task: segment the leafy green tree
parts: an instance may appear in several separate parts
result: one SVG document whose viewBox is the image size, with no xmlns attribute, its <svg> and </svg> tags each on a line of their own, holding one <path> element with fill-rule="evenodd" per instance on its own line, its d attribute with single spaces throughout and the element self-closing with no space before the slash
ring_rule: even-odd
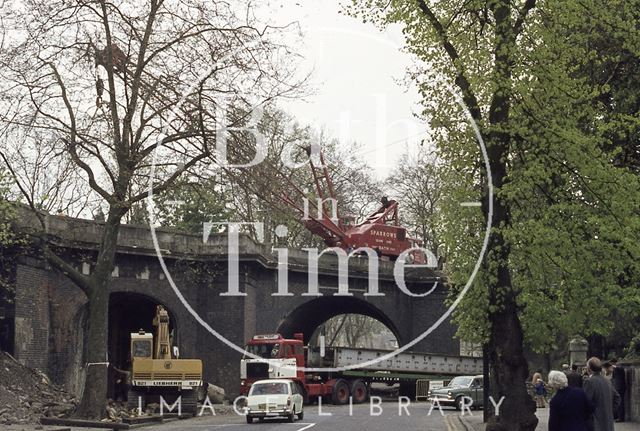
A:
<svg viewBox="0 0 640 431">
<path fill-rule="evenodd" d="M 154 213 L 159 224 L 163 227 L 171 227 L 183 232 L 198 234 L 202 233 L 204 222 L 221 222 L 233 220 L 233 210 L 230 206 L 231 200 L 224 191 L 221 185 L 216 181 L 215 177 L 201 178 L 194 177 L 190 179 L 186 176 L 169 190 L 154 196 Z M 145 225 L 149 223 L 149 217 L 145 202 L 141 202 L 133 206 L 129 216 L 129 223 Z"/>
<path fill-rule="evenodd" d="M 481 273 L 455 315 L 464 339 L 486 343 L 491 364 L 490 391 L 495 399 L 505 396 L 499 417 L 493 419 L 488 429 L 533 430 L 536 424 L 533 405 L 523 386 L 529 374 L 522 347 L 525 342 L 540 351 L 550 350 L 559 333 L 607 333 L 612 330 L 611 310 L 619 310 L 628 316 L 638 309 L 638 216 L 636 203 L 640 200 L 638 177 L 634 169 L 637 141 L 637 111 L 632 111 L 635 90 L 627 84 L 638 49 L 638 4 L 592 1 L 513 2 L 500 0 L 459 2 L 399 1 L 355 1 L 353 12 L 382 25 L 401 22 L 409 51 L 425 65 L 414 72 L 424 98 L 424 116 L 430 120 L 439 156 L 444 162 L 448 202 L 443 202 L 443 237 L 449 252 L 447 270 L 456 294 L 468 276 L 483 235 L 476 213 L 460 218 L 460 201 L 483 184 L 487 174 L 482 168 L 472 130 L 467 124 L 466 113 L 474 120 L 485 143 L 495 195 L 489 247 Z M 453 82 L 465 108 L 461 110 L 442 81 Z M 482 216 L 488 217 L 485 187 Z M 605 77 L 617 77 L 617 85 L 613 88 Z M 617 51 L 602 47 L 617 41 Z"/>
</svg>

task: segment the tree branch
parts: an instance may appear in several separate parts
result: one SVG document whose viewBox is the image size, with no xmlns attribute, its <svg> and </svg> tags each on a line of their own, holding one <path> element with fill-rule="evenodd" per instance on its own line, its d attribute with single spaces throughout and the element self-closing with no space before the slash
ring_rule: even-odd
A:
<svg viewBox="0 0 640 431">
<path fill-rule="evenodd" d="M 62 138 L 62 140 L 67 146 L 73 161 L 87 174 L 90 186 L 108 202 L 113 203 L 113 197 L 97 183 L 94 172 L 88 164 L 81 160 L 75 148 L 76 142 L 76 124 L 75 115 L 72 107 L 67 95 L 66 88 L 55 66 L 51 63 L 47 63 L 51 68 L 57 82 L 60 87 L 62 98 L 70 118 L 70 138 L 66 139 Z"/>
<path fill-rule="evenodd" d="M 49 263 L 70 279 L 88 296 L 90 295 L 91 285 L 88 277 L 82 274 L 52 251 L 47 243 L 43 239 L 42 249 L 45 257 Z"/>
<path fill-rule="evenodd" d="M 514 25 L 514 34 L 516 38 L 520 34 L 522 30 L 527 16 L 530 10 L 534 8 L 536 4 L 536 0 L 526 0 L 522 8 L 518 11 L 518 15 L 516 21 Z"/>
<path fill-rule="evenodd" d="M 437 34 L 444 49 L 451 61 L 453 66 L 456 71 L 455 84 L 462 92 L 463 100 L 472 117 L 477 123 L 481 123 L 481 113 L 478 101 L 472 89 L 469 81 L 466 76 L 464 67 L 461 63 L 459 53 L 450 41 L 445 29 L 439 20 L 424 0 L 417 1 L 419 7 Z"/>
</svg>

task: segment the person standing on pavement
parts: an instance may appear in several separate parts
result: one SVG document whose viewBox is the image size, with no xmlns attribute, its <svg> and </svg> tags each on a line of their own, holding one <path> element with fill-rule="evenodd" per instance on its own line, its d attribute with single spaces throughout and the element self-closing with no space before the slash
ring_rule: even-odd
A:
<svg viewBox="0 0 640 431">
<path fill-rule="evenodd" d="M 626 391 L 626 374 L 624 368 L 618 365 L 618 361 L 617 358 L 612 358 L 610 362 L 613 368 L 612 375 L 612 384 L 614 388 L 620 396 L 620 402 L 617 411 L 614 411 L 614 417 L 617 422 L 624 422 L 625 418 L 625 406 L 624 399 Z"/>
<path fill-rule="evenodd" d="M 611 381 L 612 377 L 612 372 L 613 370 L 612 365 L 609 361 L 602 363 L 603 370 L 602 375 L 606 378 Z"/>
<path fill-rule="evenodd" d="M 574 387 L 568 385 L 567 375 L 559 371 L 550 371 L 548 378 L 548 385 L 557 391 L 549 403 L 550 409 L 548 427 L 548 431 L 589 431 L 589 420 L 593 411 L 593 407 L 589 402 L 585 393 L 582 389 Z"/>
<path fill-rule="evenodd" d="M 583 383 L 583 387 L 589 401 L 593 408 L 593 414 L 591 420 L 591 430 L 596 431 L 614 431 L 614 425 L 613 408 L 615 398 L 620 396 L 615 391 L 610 381 L 602 375 L 602 363 L 597 357 L 593 357 L 588 360 L 587 365 L 589 376 Z"/>
<path fill-rule="evenodd" d="M 582 388 L 583 380 L 583 378 L 579 372 L 578 374 L 578 365 L 574 363 L 569 371 L 565 372 L 566 375 L 568 380 L 568 385 L 572 387 Z"/>
</svg>

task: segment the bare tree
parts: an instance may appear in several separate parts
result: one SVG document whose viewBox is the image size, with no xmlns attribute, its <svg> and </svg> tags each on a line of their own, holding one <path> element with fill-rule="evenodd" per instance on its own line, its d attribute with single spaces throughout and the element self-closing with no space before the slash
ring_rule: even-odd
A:
<svg viewBox="0 0 640 431">
<path fill-rule="evenodd" d="M 440 224 L 439 215 L 439 210 L 443 196 L 442 174 L 437 163 L 437 157 L 432 153 L 424 150 L 413 156 L 406 152 L 401 158 L 399 165 L 389 176 L 386 180 L 386 184 L 392 195 L 401 197 L 402 223 L 407 226 L 413 236 L 423 241 L 423 246 L 439 257 L 443 257 L 441 233 L 438 228 Z"/>
<path fill-rule="evenodd" d="M 45 161 L 53 153 L 71 161 L 76 176 L 62 179 L 75 188 L 80 177 L 101 200 L 106 216 L 101 243 L 90 274 L 85 276 L 51 249 L 43 236 L 42 249 L 48 261 L 77 284 L 88 297 L 87 376 L 78 416 L 95 418 L 103 416 L 106 402 L 108 309 L 110 275 L 113 269 L 120 223 L 132 206 L 144 199 L 150 184 L 157 193 L 167 190 L 186 172 L 200 170 L 215 157 L 216 129 L 247 124 L 247 117 L 223 117 L 224 106 L 239 107 L 251 114 L 251 106 L 266 103 L 296 90 L 290 49 L 273 41 L 286 29 L 260 24 L 250 6 L 238 7 L 222 1 L 166 0 L 135 1 L 125 3 L 100 0 L 71 2 L 64 0 L 29 0 L 3 5 L 3 28 L 9 35 L 0 53 L 0 68 L 2 92 L 0 122 L 3 139 L 23 140 L 39 150 L 43 138 L 50 144 L 52 153 L 43 153 Z M 35 211 L 42 205 L 34 199 L 33 183 L 38 183 L 42 176 L 19 166 L 21 158 L 30 158 L 19 145 L 2 150 L 3 161 L 9 166 L 24 197 Z M 44 216 L 39 215 L 44 229 Z"/>
<path fill-rule="evenodd" d="M 311 345 L 320 343 L 317 338 L 320 334 L 324 335 L 326 346 L 336 346 L 359 348 L 369 348 L 392 349 L 397 347 L 397 339 L 390 329 L 381 322 L 369 316 L 358 314 L 344 314 L 333 317 L 322 324 L 312 337 Z"/>
</svg>

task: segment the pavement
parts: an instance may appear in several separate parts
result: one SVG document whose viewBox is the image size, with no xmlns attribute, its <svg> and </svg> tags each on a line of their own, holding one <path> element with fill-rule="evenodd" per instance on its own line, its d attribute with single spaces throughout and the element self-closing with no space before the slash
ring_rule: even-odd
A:
<svg viewBox="0 0 640 431">
<path fill-rule="evenodd" d="M 462 427 L 457 429 L 460 431 L 485 431 L 485 425 L 483 422 L 483 416 L 481 411 L 479 412 L 474 411 L 472 416 L 468 415 L 463 416 L 460 418 Z M 541 409 L 537 409 L 536 414 L 539 420 L 536 431 L 544 431 L 548 430 L 549 408 L 543 408 Z M 640 431 L 640 423 L 635 423 L 625 422 L 623 423 L 615 423 L 614 431 Z"/>
</svg>

